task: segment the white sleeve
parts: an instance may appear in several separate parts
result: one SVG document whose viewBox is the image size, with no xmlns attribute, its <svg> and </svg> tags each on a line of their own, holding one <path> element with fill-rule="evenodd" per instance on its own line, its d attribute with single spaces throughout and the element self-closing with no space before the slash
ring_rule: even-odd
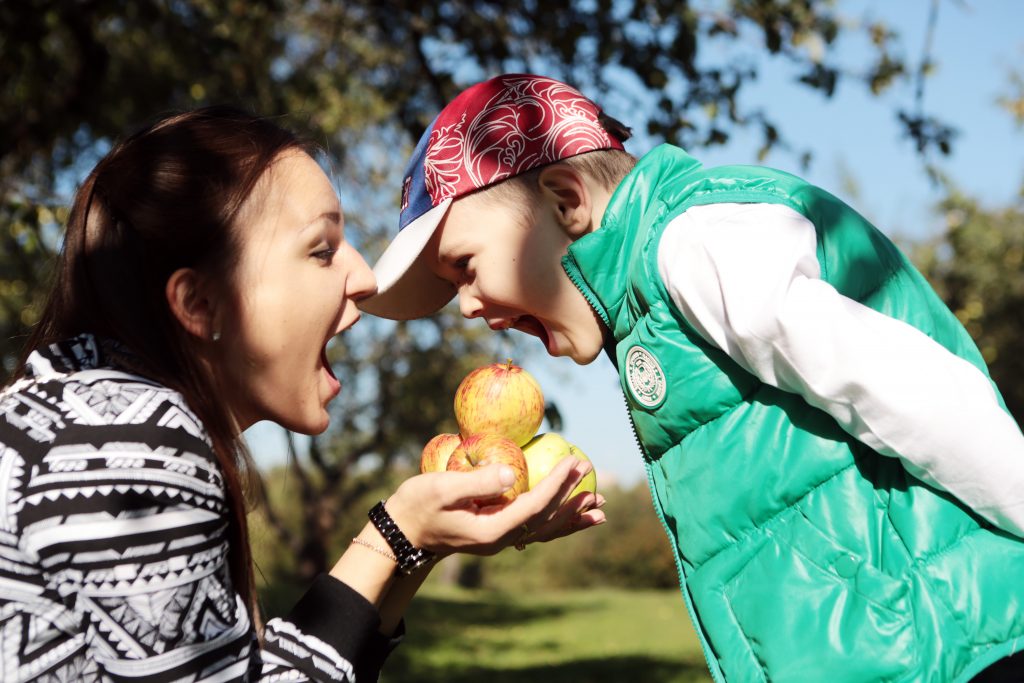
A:
<svg viewBox="0 0 1024 683">
<path fill-rule="evenodd" d="M 1019 536 L 1024 536 L 1024 435 L 1009 414 L 1000 407 L 989 379 L 979 370 L 910 325 L 880 313 L 842 295 L 820 278 L 814 225 L 787 206 L 766 204 L 717 204 L 691 208 L 668 224 L 658 247 L 659 272 L 674 303 L 696 331 L 765 383 L 802 395 L 808 403 L 830 413 L 847 432 L 881 454 L 899 458 L 911 474 L 954 495 L 992 523 Z"/>
</svg>

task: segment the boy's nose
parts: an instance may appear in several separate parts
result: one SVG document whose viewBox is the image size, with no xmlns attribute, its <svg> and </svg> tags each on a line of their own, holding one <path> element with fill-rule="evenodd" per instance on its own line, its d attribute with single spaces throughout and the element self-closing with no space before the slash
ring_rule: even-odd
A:
<svg viewBox="0 0 1024 683">
<path fill-rule="evenodd" d="M 482 302 L 468 291 L 468 287 L 463 286 L 458 293 L 460 311 L 465 318 L 475 318 L 480 316 L 483 309 Z"/>
</svg>

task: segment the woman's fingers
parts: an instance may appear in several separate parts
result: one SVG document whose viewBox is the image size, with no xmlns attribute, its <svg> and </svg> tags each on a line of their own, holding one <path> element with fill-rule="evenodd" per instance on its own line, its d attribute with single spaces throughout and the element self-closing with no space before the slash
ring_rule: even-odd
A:
<svg viewBox="0 0 1024 683">
<path fill-rule="evenodd" d="M 526 538 L 526 542 L 540 542 L 552 540 L 603 523 L 605 519 L 605 513 L 599 509 L 606 503 L 604 497 L 598 494 L 584 492 L 575 496 L 569 501 L 558 509 L 550 519 L 541 520 L 530 526 L 531 532 Z"/>
<path fill-rule="evenodd" d="M 570 456 L 563 459 L 533 489 L 522 494 L 509 504 L 480 506 L 477 501 L 492 499 L 509 489 L 514 481 L 514 471 L 505 465 L 493 465 L 467 472 L 443 472 L 415 476 L 403 484 L 387 503 L 389 511 L 412 542 L 438 552 L 464 551 L 479 554 L 493 554 L 528 537 L 528 541 L 553 539 L 604 522 L 604 515 L 598 509 L 604 498 L 588 492 L 570 498 L 571 493 L 591 468 L 590 463 Z"/>
<path fill-rule="evenodd" d="M 501 548 L 515 543 L 523 533 L 524 524 L 528 529 L 552 518 L 566 500 L 572 490 L 590 469 L 590 464 L 579 461 L 575 457 L 569 456 L 560 461 L 534 488 L 520 495 L 509 504 L 482 507 L 477 510 L 480 515 L 480 527 L 486 538 L 494 539 Z"/>
<path fill-rule="evenodd" d="M 543 490 L 539 484 L 530 494 L 542 494 L 546 496 L 533 501 L 536 512 L 527 518 L 502 540 L 507 544 L 513 544 L 518 547 L 530 542 L 551 540 L 605 522 L 605 514 L 598 509 L 606 503 L 604 497 L 597 493 L 583 492 L 570 497 L 572 491 L 591 468 L 590 463 L 569 457 L 558 465 L 569 468 L 564 472 L 553 470 L 547 479 L 548 490 Z"/>
</svg>

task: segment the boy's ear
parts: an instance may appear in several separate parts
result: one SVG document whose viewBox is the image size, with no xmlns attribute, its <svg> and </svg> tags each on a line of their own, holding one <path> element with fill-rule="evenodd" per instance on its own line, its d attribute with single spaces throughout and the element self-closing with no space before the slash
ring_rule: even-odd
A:
<svg viewBox="0 0 1024 683">
<path fill-rule="evenodd" d="M 538 177 L 538 182 L 541 193 L 555 212 L 556 219 L 561 227 L 574 239 L 580 237 L 589 232 L 591 228 L 593 201 L 585 180 L 579 172 L 569 166 L 561 164 L 553 164 L 543 168 Z"/>
<path fill-rule="evenodd" d="M 214 332 L 214 306 L 204 278 L 193 268 L 179 268 L 169 277 L 165 287 L 165 295 L 172 313 L 185 330 L 202 340 L 211 340 Z"/>
</svg>

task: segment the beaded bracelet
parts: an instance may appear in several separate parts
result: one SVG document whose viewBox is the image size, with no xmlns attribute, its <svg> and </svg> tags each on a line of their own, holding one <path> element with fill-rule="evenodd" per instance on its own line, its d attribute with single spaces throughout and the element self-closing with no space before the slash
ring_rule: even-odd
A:
<svg viewBox="0 0 1024 683">
<path fill-rule="evenodd" d="M 397 557 L 392 553 L 380 547 L 370 543 L 358 537 L 352 538 L 352 542 L 365 547 L 373 551 L 374 551 L 397 564 L 398 562 Z"/>
</svg>

